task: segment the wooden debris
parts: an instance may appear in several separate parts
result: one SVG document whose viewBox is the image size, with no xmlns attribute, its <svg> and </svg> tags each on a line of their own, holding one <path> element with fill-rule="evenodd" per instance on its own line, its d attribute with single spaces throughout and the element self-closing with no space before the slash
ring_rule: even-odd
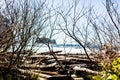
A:
<svg viewBox="0 0 120 80">
<path fill-rule="evenodd" d="M 100 72 L 91 70 L 87 68 L 81 68 L 76 66 L 72 69 L 76 71 L 85 72 L 87 74 L 98 75 L 102 75 L 102 73 Z"/>
<path fill-rule="evenodd" d="M 53 52 L 56 56 L 57 59 L 63 67 L 64 68 L 67 70 L 65 71 L 66 70 L 62 69 L 60 65 L 58 65 L 56 61 L 52 55 L 50 55 L 50 52 L 46 52 L 38 54 L 39 53 L 35 53 L 31 55 L 26 57 L 24 55 L 25 60 L 23 64 L 21 65 L 17 65 L 19 72 L 21 72 L 23 74 L 33 74 L 38 76 L 38 80 L 63 80 L 61 79 L 66 80 L 73 80 L 73 77 L 69 77 L 64 74 L 68 73 L 66 71 L 72 71 L 72 73 L 68 75 L 76 74 L 76 71 L 82 72 L 86 74 L 101 75 L 101 72 L 95 71 L 92 70 L 87 68 L 88 65 L 90 65 L 90 61 L 87 58 L 85 54 L 68 54 L 70 55 L 66 54 L 67 55 L 63 54 L 57 54 L 61 52 L 62 51 L 56 51 L 54 52 Z M 83 78 L 79 78 L 77 75 L 75 78 L 74 76 L 74 80 L 83 80 Z M 2 60 L 6 62 L 8 61 L 7 57 Z M 90 57 L 93 61 L 94 62 L 95 62 L 93 58 L 93 55 L 90 56 Z M 20 56 L 21 61 L 23 58 L 23 56 Z M 7 59 L 7 61 L 5 60 L 6 59 Z M 16 57 L 15 55 L 14 57 Z M 62 72 L 63 70 L 63 74 Z M 2 64 L 3 66 L 3 63 Z"/>
<path fill-rule="evenodd" d="M 29 70 L 17 69 L 23 74 L 31 74 L 32 76 L 32 74 L 42 78 L 46 78 L 46 79 L 50 77 L 52 77 L 52 76 L 45 74 L 39 73 Z"/>
<path fill-rule="evenodd" d="M 50 52 L 41 52 L 43 53 L 39 53 L 42 55 L 50 55 Z M 61 53 L 63 51 L 55 51 L 52 53 L 56 54 L 57 53 Z"/>
</svg>

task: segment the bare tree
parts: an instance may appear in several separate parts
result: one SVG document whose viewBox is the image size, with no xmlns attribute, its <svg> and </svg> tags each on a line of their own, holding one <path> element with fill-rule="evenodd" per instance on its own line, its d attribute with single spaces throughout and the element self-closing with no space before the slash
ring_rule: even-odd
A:
<svg viewBox="0 0 120 80">
<path fill-rule="evenodd" d="M 118 11 L 118 6 L 119 8 L 118 4 L 115 3 L 110 0 L 106 0 L 106 8 L 111 21 L 116 29 L 117 30 L 119 37 L 120 35 L 120 28 L 118 27 L 120 24 L 119 19 L 120 21 L 120 17 Z"/>
<path fill-rule="evenodd" d="M 0 15 L 0 51 L 1 49 L 0 53 L 1 53 L 5 52 L 9 47 L 10 49 L 10 45 L 12 45 L 12 41 L 11 43 L 12 38 L 10 37 L 13 37 L 13 33 L 12 29 L 9 24 L 10 23 L 8 19 L 2 15 Z"/>
<path fill-rule="evenodd" d="M 12 52 L 12 53 L 11 57 L 9 61 L 10 61 L 9 67 L 10 67 L 15 64 L 16 64 L 16 62 L 20 60 L 20 56 L 25 56 L 21 54 L 24 53 L 26 53 L 26 50 L 28 50 L 30 51 L 26 54 L 29 55 L 30 55 L 33 50 L 34 46 L 35 46 L 36 40 L 41 34 L 43 29 L 45 29 L 47 25 L 45 25 L 48 19 L 48 13 L 46 9 L 45 10 L 45 5 L 46 1 L 41 1 L 35 0 L 37 1 L 25 0 L 9 0 L 11 1 L 7 0 L 4 0 L 5 8 L 2 8 L 1 10 L 1 14 L 6 18 L 9 20 L 10 29 L 12 30 L 13 36 L 10 35 L 9 37 L 11 40 L 10 44 L 11 43 L 15 43 L 14 44 L 8 45 L 8 42 L 7 44 L 9 47 L 10 52 Z M 17 57 L 14 59 L 15 54 Z M 7 33 L 8 34 L 6 31 L 5 34 Z M 3 37 L 2 39 L 4 40 Z"/>
<path fill-rule="evenodd" d="M 59 13 L 61 17 L 63 21 L 61 21 L 65 24 L 59 24 L 60 27 L 63 32 L 78 43 L 84 50 L 86 55 L 87 55 L 88 58 L 91 62 L 92 64 L 92 60 L 90 58 L 86 49 L 86 45 L 88 44 L 89 33 L 88 29 L 89 31 L 89 24 L 90 22 L 85 23 L 81 21 L 85 18 L 85 16 L 89 11 L 90 10 L 85 7 L 85 4 L 83 4 L 82 8 L 78 7 L 78 5 L 79 1 L 77 0 L 78 1 L 73 1 L 73 3 L 71 7 L 65 12 L 61 10 L 61 11 L 62 12 L 58 11 L 58 15 Z M 81 22 L 84 24 L 79 24 Z M 76 10 L 80 9 L 79 10 L 79 11 Z"/>
<path fill-rule="evenodd" d="M 100 51 L 104 44 L 107 45 L 109 50 L 114 50 L 113 48 L 117 48 L 115 50 L 118 50 L 117 47 L 116 47 L 118 42 L 119 44 L 119 38 L 120 30 L 118 26 L 119 26 L 119 14 L 117 10 L 118 5 L 112 2 L 113 1 L 106 0 L 106 9 L 108 14 L 104 15 L 102 16 L 104 17 L 98 17 L 101 15 L 97 15 L 92 6 L 88 7 L 90 8 L 84 6 L 86 5 L 84 3 L 81 9 L 78 5 L 79 1 L 73 1 L 73 3 L 70 8 L 66 10 L 66 12 L 63 10 L 58 10 L 58 15 L 59 13 L 62 19 L 60 24 L 59 22 L 59 25 L 62 31 L 67 35 L 76 41 L 84 50 L 89 60 L 92 62 L 92 61 L 89 56 L 87 52 L 86 48 L 88 48 L 92 50 L 91 45 L 94 46 L 94 45 L 97 46 Z M 99 53 L 97 52 L 93 51 L 96 53 Z M 79 12 L 78 10 L 79 8 Z"/>
<path fill-rule="evenodd" d="M 119 5 L 117 3 L 110 0 L 106 0 L 105 8 L 106 8 L 105 14 L 101 16 L 102 15 L 98 15 L 93 12 L 95 11 L 91 11 L 88 19 L 93 28 L 94 34 L 96 37 L 97 42 L 98 42 L 100 47 L 99 48 L 99 53 L 102 53 L 99 55 L 102 55 L 102 57 L 99 57 L 99 59 L 105 61 L 105 63 L 112 62 L 110 61 L 117 57 L 117 53 L 120 53 L 118 52 L 119 50 L 119 46 L 120 42 L 119 41 L 120 37 L 119 36 L 119 29 L 120 31 L 119 24 L 119 13 L 118 9 Z"/>
</svg>

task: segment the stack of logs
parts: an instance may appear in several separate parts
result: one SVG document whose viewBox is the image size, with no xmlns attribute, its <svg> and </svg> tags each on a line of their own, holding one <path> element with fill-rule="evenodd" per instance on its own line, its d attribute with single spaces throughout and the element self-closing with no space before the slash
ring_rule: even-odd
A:
<svg viewBox="0 0 120 80">
<path fill-rule="evenodd" d="M 26 73 L 29 74 L 36 75 L 38 76 L 38 80 L 85 80 L 85 76 L 83 76 L 87 74 L 87 75 L 91 74 L 96 75 L 101 74 L 101 72 L 96 71 L 91 68 L 92 64 L 93 63 L 96 63 L 93 58 L 95 57 L 94 55 L 90 55 L 90 59 L 91 58 L 93 62 L 92 63 L 88 60 L 87 56 L 84 54 L 58 54 L 62 51 L 55 51 L 54 53 L 57 59 L 57 62 L 56 59 L 52 56 L 54 55 L 50 55 L 50 52 L 38 53 L 33 53 L 32 55 L 28 56 L 22 56 L 21 61 L 23 61 L 25 62 L 19 65 L 17 65 L 19 71 L 24 74 Z M 4 58 L 7 63 L 8 61 Z M 59 64 L 58 62 L 59 60 Z"/>
</svg>

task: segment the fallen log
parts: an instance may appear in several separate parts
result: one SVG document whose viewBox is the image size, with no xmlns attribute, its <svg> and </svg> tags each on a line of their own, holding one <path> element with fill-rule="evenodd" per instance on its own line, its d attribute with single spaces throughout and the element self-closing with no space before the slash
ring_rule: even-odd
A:
<svg viewBox="0 0 120 80">
<path fill-rule="evenodd" d="M 39 80 L 47 80 L 49 79 L 41 78 L 36 79 Z"/>
<path fill-rule="evenodd" d="M 39 53 L 42 55 L 50 55 L 50 51 L 46 52 Z M 51 53 L 57 54 L 55 53 L 61 53 L 63 51 L 55 51 Z"/>
<path fill-rule="evenodd" d="M 52 76 L 45 74 L 39 73 L 29 70 L 18 69 L 19 72 L 21 72 L 21 74 L 25 74 L 29 75 L 27 74 L 32 75 L 38 76 L 38 78 L 46 78 L 46 79 L 50 77 L 52 77 Z"/>
<path fill-rule="evenodd" d="M 59 75 L 59 73 L 55 71 L 48 71 L 36 70 L 31 70 L 31 71 L 44 74 L 55 75 Z"/>
<path fill-rule="evenodd" d="M 73 70 L 85 73 L 85 74 L 98 75 L 102 75 L 102 72 L 94 71 L 90 69 L 86 68 L 81 68 L 77 66 L 76 65 L 73 69 Z"/>
<path fill-rule="evenodd" d="M 54 66 L 58 63 L 52 63 L 48 65 L 40 65 L 32 64 L 28 64 L 20 65 L 19 68 L 26 69 L 36 69 L 47 68 L 56 67 Z"/>
<path fill-rule="evenodd" d="M 39 71 L 42 73 L 52 75 L 58 75 L 59 73 L 58 72 L 48 71 Z"/>
</svg>

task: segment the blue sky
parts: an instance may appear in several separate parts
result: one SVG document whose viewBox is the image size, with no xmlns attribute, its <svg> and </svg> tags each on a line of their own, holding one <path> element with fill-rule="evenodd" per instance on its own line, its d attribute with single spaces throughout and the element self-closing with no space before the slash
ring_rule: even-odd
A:
<svg viewBox="0 0 120 80">
<path fill-rule="evenodd" d="M 103 3 L 104 3 L 103 0 L 85 0 L 87 1 L 83 0 L 80 0 L 78 4 L 78 12 L 80 8 L 81 10 L 81 8 L 84 2 L 85 4 L 86 8 L 87 7 L 91 6 L 90 5 L 94 7 L 94 9 L 96 12 L 96 14 L 101 15 L 102 13 L 102 16 L 105 11 L 105 9 Z M 69 44 L 70 43 L 75 43 L 74 40 L 73 40 L 67 36 L 63 33 L 61 33 L 57 35 L 52 38 L 57 39 L 55 40 L 59 43 L 64 43 L 64 42 Z M 69 4 L 72 4 L 74 0 L 54 0 L 54 7 L 59 6 L 60 6 L 62 7 L 60 8 L 66 9 L 68 7 L 69 9 Z M 82 21 L 84 22 L 84 18 Z M 63 6 L 61 6 L 61 5 L 62 5 Z"/>
<path fill-rule="evenodd" d="M 105 0 L 76 0 L 76 1 L 79 1 L 78 6 L 78 12 L 80 8 L 81 10 L 81 6 L 82 6 L 84 2 L 85 4 L 85 6 L 89 8 L 90 4 L 94 9 L 95 13 L 100 17 L 101 15 L 101 17 L 105 16 L 106 12 L 105 5 Z M 55 40 L 59 43 L 65 43 L 63 42 L 70 43 L 75 43 L 74 40 L 73 40 L 67 36 L 63 33 L 61 33 L 52 38 L 57 39 Z M 75 0 L 58 0 L 54 0 L 54 7 L 61 6 L 61 8 L 66 9 L 68 7 L 69 9 L 69 5 L 73 3 L 73 1 L 75 1 Z M 111 0 L 118 3 L 119 5 L 120 1 L 120 0 Z M 83 21 L 84 23 L 84 18 Z"/>
<path fill-rule="evenodd" d="M 101 16 L 105 14 L 106 12 L 105 5 L 104 7 L 105 1 L 106 0 L 47 0 L 50 6 L 50 4 L 54 4 L 52 5 L 54 8 L 59 7 L 64 10 L 70 7 L 70 6 L 73 2 L 74 1 L 79 1 L 78 6 L 78 12 L 80 8 L 81 10 L 81 8 L 84 2 L 85 4 L 85 6 L 89 8 L 90 5 L 93 6 L 94 10 L 96 13 L 96 14 Z M 56 41 L 59 43 L 64 43 L 64 41 L 68 43 L 74 42 L 73 43 L 75 42 L 71 39 L 67 37 L 69 36 L 67 36 L 63 33 L 59 33 L 61 34 L 57 34 L 57 35 L 52 38 L 57 40 Z M 120 1 L 120 0 L 113 0 L 111 1 L 116 1 L 119 5 Z M 2 1 L 4 0 L 0 0 L 0 5 L 2 5 Z M 84 23 L 84 18 L 83 21 Z"/>
</svg>

